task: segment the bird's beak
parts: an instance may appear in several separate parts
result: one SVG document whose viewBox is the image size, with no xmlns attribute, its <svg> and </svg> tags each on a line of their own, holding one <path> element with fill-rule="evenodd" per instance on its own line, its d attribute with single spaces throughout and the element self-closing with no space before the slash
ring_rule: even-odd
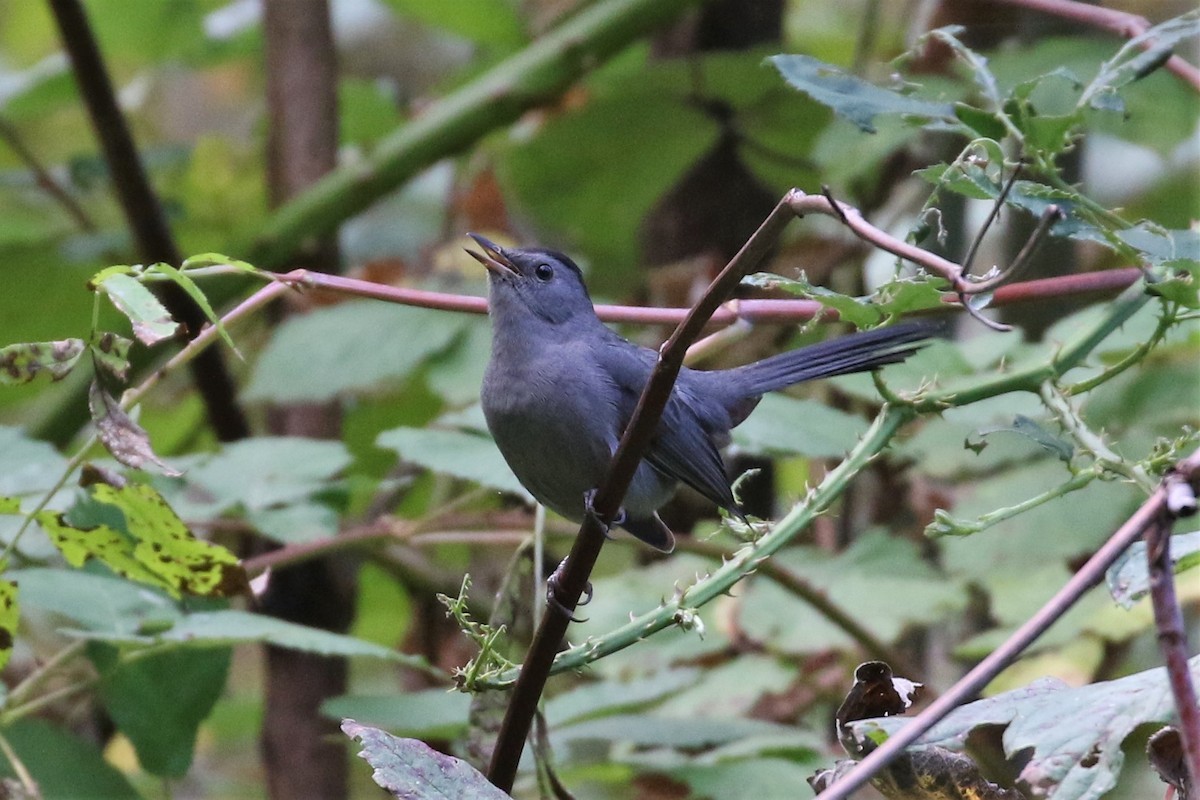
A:
<svg viewBox="0 0 1200 800">
<path fill-rule="evenodd" d="M 483 252 L 481 253 L 467 249 L 466 252 L 491 272 L 502 277 L 510 277 L 519 274 L 511 260 L 502 248 L 483 236 L 473 233 L 466 234 L 482 248 Z"/>
</svg>

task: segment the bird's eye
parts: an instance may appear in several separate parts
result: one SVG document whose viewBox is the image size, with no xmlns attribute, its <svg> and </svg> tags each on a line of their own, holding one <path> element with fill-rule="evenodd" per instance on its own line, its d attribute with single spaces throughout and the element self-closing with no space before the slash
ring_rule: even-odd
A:
<svg viewBox="0 0 1200 800">
<path fill-rule="evenodd" d="M 553 277 L 554 273 L 552 266 L 546 263 L 540 263 L 535 269 L 535 275 L 538 280 L 545 282 L 549 281 Z"/>
</svg>

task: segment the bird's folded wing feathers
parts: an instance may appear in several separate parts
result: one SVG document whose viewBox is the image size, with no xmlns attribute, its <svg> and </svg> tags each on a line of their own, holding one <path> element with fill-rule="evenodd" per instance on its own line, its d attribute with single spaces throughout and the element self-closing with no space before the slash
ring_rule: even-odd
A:
<svg viewBox="0 0 1200 800">
<path fill-rule="evenodd" d="M 668 403 L 645 459 L 663 473 L 686 484 L 719 506 L 737 512 L 737 506 L 718 450 L 693 409 L 675 392 Z"/>
</svg>

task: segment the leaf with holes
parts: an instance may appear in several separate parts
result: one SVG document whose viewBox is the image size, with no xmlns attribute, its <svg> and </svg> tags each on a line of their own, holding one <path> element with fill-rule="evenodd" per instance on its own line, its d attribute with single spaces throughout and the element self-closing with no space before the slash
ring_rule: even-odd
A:
<svg viewBox="0 0 1200 800">
<path fill-rule="evenodd" d="M 148 434 L 126 414 L 119 404 L 97 381 L 93 381 L 89 393 L 89 409 L 101 443 L 116 460 L 126 466 L 137 469 L 144 468 L 148 462 L 155 465 L 164 473 L 176 477 L 183 473 L 171 467 L 155 454 L 151 447 Z"/>
<path fill-rule="evenodd" d="M 67 375 L 76 364 L 84 350 L 84 340 L 71 338 L 57 341 L 20 343 L 0 348 L 0 385 L 16 385 L 30 382 L 38 375 L 44 372 L 50 375 L 52 380 L 59 380 Z"/>
<path fill-rule="evenodd" d="M 961 754 L 966 748 L 969 735 L 980 726 L 1003 726 L 1003 752 L 994 755 L 1020 763 L 1018 780 L 1037 796 L 1058 800 L 1096 800 L 1115 787 L 1124 759 L 1121 744 L 1139 725 L 1170 722 L 1176 714 L 1165 668 L 1158 668 L 1114 680 L 1074 688 L 1056 679 L 1043 678 L 1025 687 L 961 706 L 925 734 L 907 753 L 936 747 Z M 847 748 L 871 750 L 909 722 L 897 716 L 850 722 L 843 729 Z M 1200 655 L 1188 661 L 1193 680 L 1200 679 Z"/>
</svg>

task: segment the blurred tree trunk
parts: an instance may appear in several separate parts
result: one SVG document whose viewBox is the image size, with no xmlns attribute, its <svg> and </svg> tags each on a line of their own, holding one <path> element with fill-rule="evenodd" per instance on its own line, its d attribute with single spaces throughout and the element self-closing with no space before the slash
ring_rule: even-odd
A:
<svg viewBox="0 0 1200 800">
<path fill-rule="evenodd" d="M 327 0 L 267 0 L 263 11 L 268 113 L 267 167 L 271 205 L 280 206 L 335 167 L 338 146 L 337 65 Z M 347 796 L 347 755 L 336 723 L 319 714 L 323 701 L 346 692 L 347 661 L 270 646 L 266 647 L 264 715 L 261 740 L 269 796 L 278 800 L 333 800 Z M 283 569 L 273 575 L 263 603 L 265 612 L 286 620 L 338 632 L 346 632 L 353 618 L 354 585 L 350 565 L 340 558 L 326 558 Z M 326 438 L 339 437 L 341 419 L 335 404 L 298 404 L 269 409 L 268 426 L 272 434 Z M 336 233 L 311 242 L 299 255 L 297 265 L 324 271 L 339 271 Z M 302 313 L 303 309 L 293 302 L 282 313 Z"/>
</svg>

